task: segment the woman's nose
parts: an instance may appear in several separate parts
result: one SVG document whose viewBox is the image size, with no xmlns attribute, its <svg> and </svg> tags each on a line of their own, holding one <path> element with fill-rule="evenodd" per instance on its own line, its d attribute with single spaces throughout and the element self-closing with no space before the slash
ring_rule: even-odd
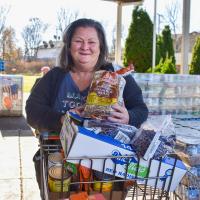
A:
<svg viewBox="0 0 200 200">
<path fill-rule="evenodd" d="M 83 41 L 81 44 L 81 48 L 84 49 L 88 49 L 89 45 L 88 46 L 88 42 Z"/>
</svg>

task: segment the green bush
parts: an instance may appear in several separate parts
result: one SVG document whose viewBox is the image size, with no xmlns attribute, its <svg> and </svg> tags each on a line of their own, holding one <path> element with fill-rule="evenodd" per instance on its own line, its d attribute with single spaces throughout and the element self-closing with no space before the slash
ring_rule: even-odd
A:
<svg viewBox="0 0 200 200">
<path fill-rule="evenodd" d="M 164 63 L 163 64 L 162 68 L 161 69 L 161 73 L 166 74 L 176 74 L 177 73 L 173 58 L 171 56 L 170 58 L 166 58 Z"/>
<path fill-rule="evenodd" d="M 157 64 L 153 70 L 153 73 L 170 74 L 175 74 L 177 73 L 175 64 L 174 63 L 172 57 L 168 58 L 166 58 L 163 63 L 163 59 L 161 59 L 158 65 Z"/>
</svg>

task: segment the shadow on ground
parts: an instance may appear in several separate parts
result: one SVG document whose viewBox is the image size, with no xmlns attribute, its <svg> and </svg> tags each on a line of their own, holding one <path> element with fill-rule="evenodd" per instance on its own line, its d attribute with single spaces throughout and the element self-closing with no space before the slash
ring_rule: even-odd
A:
<svg viewBox="0 0 200 200">
<path fill-rule="evenodd" d="M 32 130 L 28 124 L 27 125 L 26 118 L 23 116 L 20 116 L 16 117 L 0 117 L 0 130 L 2 137 L 17 136 L 33 136 L 33 134 Z"/>
</svg>

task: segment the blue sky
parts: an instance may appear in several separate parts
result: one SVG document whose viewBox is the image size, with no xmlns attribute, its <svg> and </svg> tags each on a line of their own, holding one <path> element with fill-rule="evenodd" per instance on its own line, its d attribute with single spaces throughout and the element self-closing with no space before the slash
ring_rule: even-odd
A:
<svg viewBox="0 0 200 200">
<path fill-rule="evenodd" d="M 102 22 L 106 30 L 108 43 L 111 44 L 112 33 L 112 29 L 116 22 L 117 5 L 113 2 L 108 2 L 101 0 L 43 0 L 0 0 L 0 6 L 10 6 L 10 11 L 7 17 L 7 21 L 6 26 L 12 26 L 16 31 L 16 36 L 19 43 L 21 40 L 21 32 L 24 26 L 28 23 L 28 19 L 32 17 L 38 17 L 44 22 L 50 24 L 48 31 L 45 36 L 50 40 L 55 33 L 55 26 L 57 22 L 57 18 L 56 13 L 61 7 L 80 12 L 80 16 L 93 18 Z M 191 18 L 190 31 L 200 31 L 200 24 L 198 23 L 200 20 L 200 11 L 199 13 L 200 1 L 198 0 L 191 0 Z M 129 4 L 123 7 L 122 13 L 123 11 L 122 23 L 124 27 L 124 33 L 125 37 L 126 37 L 131 20 L 131 16 L 134 6 Z M 182 0 L 157 0 L 157 12 L 160 14 L 165 15 L 165 8 L 169 5 L 176 1 L 179 3 L 181 9 L 182 5 Z M 147 11 L 152 19 L 153 19 L 154 0 L 144 0 L 143 6 Z M 181 20 L 182 16 L 180 9 L 179 17 L 178 21 L 179 33 L 181 30 Z"/>
</svg>

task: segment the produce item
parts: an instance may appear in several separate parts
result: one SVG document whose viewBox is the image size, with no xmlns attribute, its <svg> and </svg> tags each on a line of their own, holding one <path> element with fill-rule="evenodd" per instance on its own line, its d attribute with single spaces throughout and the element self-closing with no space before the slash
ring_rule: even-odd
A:
<svg viewBox="0 0 200 200">
<path fill-rule="evenodd" d="M 86 167 L 82 166 L 78 166 L 78 168 L 80 176 L 80 182 L 85 182 L 92 181 L 93 179 L 93 177 L 92 170 Z M 89 183 L 81 183 L 80 186 L 81 189 L 85 188 L 83 189 L 86 191 L 90 190 L 88 189 L 93 189 L 91 188 Z"/>
</svg>

